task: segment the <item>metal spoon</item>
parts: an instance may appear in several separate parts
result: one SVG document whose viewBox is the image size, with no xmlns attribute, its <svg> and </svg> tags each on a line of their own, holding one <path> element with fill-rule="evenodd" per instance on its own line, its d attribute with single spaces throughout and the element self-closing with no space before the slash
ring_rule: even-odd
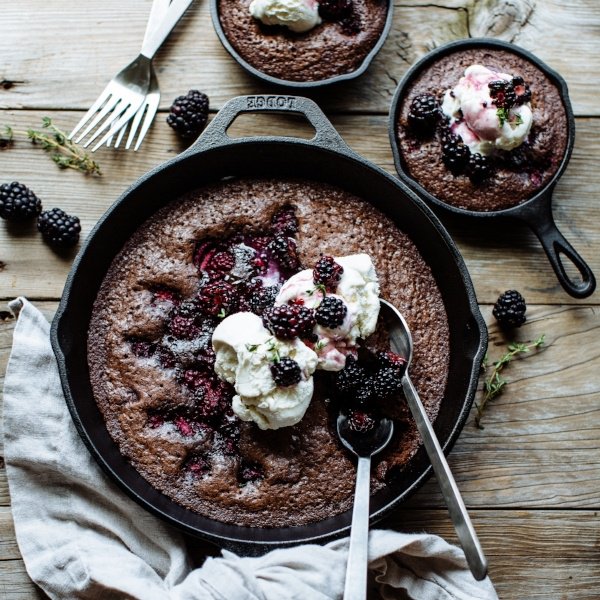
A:
<svg viewBox="0 0 600 600">
<path fill-rule="evenodd" d="M 487 573 L 487 562 L 478 538 L 471 521 L 460 493 L 428 416 L 415 388 L 410 379 L 408 371 L 412 357 L 413 347 L 412 338 L 408 325 L 400 312 L 392 304 L 380 298 L 382 311 L 381 316 L 387 317 L 386 322 L 389 332 L 391 348 L 395 352 L 407 360 L 406 371 L 402 381 L 403 390 L 408 404 L 422 439 L 449 511 L 450 516 L 465 554 L 468 565 L 475 579 L 480 580 L 484 579 Z"/>
<path fill-rule="evenodd" d="M 358 457 L 356 481 L 349 550 L 344 593 L 344 600 L 362 600 L 366 599 L 367 585 L 369 514 L 371 457 L 381 451 L 390 441 L 393 434 L 393 422 L 385 417 L 376 422 L 371 430 L 363 432 L 357 432 L 350 427 L 348 417 L 343 414 L 339 414 L 337 422 L 337 431 L 342 444 Z"/>
</svg>

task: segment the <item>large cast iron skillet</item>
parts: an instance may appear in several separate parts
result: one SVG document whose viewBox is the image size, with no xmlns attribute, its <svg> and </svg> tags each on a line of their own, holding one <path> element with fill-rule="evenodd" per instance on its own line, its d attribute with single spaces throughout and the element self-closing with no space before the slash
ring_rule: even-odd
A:
<svg viewBox="0 0 600 600">
<path fill-rule="evenodd" d="M 279 78 L 268 74 L 255 67 L 244 59 L 232 45 L 221 24 L 219 13 L 219 0 L 210 0 L 211 17 L 215 31 L 222 45 L 240 66 L 252 75 L 269 83 L 293 89 L 312 88 L 320 87 L 357 78 L 365 72 L 374 58 L 380 50 L 388 36 L 392 24 L 393 14 L 393 0 L 387 0 L 387 11 L 386 22 L 377 42 L 361 63 L 355 70 L 321 80 L 305 81 L 296 81 Z"/>
<path fill-rule="evenodd" d="M 400 179 L 412 188 L 435 209 L 442 214 L 449 213 L 473 220 L 494 220 L 507 222 L 516 220 L 526 223 L 538 238 L 561 285 L 567 293 L 576 298 L 586 298 L 594 292 L 596 285 L 595 277 L 590 268 L 559 230 L 554 221 L 552 211 L 552 196 L 556 184 L 566 168 L 572 152 L 575 134 L 575 120 L 568 94 L 567 85 L 563 78 L 534 55 L 519 47 L 509 43 L 487 38 L 472 38 L 474 39 L 456 41 L 431 51 L 409 69 L 398 85 L 392 103 L 390 113 L 389 132 L 396 168 Z M 520 204 L 504 209 L 492 211 L 476 211 L 459 208 L 445 202 L 430 193 L 412 178 L 405 165 L 400 151 L 396 131 L 403 99 L 406 91 L 420 73 L 438 60 L 452 53 L 473 48 L 484 48 L 505 50 L 522 57 L 540 69 L 559 90 L 566 113 L 567 123 L 567 143 L 564 155 L 558 168 L 551 180 L 533 196 Z M 571 277 L 563 263 L 564 259 L 568 261 L 579 271 L 580 279 Z"/>
<path fill-rule="evenodd" d="M 444 228 L 422 201 L 395 179 L 350 150 L 314 102 L 293 96 L 247 96 L 236 98 L 227 103 L 194 145 L 186 152 L 145 175 L 124 193 L 99 221 L 76 259 L 67 281 L 61 303 L 52 325 L 51 337 L 67 402 L 78 431 L 100 465 L 130 496 L 145 508 L 185 531 L 224 546 L 264 547 L 325 539 L 341 535 L 349 528 L 351 517 L 349 512 L 324 521 L 304 526 L 271 529 L 249 528 L 220 523 L 198 515 L 178 505 L 155 489 L 122 457 L 108 432 L 92 395 L 86 353 L 87 333 L 94 299 L 112 260 L 135 230 L 149 217 L 168 202 L 199 186 L 233 176 L 303 177 L 340 186 L 365 199 L 394 219 L 413 240 L 432 269 L 442 292 L 451 328 L 451 354 L 448 386 L 435 427 L 445 451 L 449 451 L 465 422 L 474 397 L 480 365 L 487 343 L 487 332 L 476 302 L 474 291 L 462 258 Z M 225 131 L 240 113 L 257 110 L 298 112 L 303 114 L 316 130 L 315 138 L 308 141 L 285 137 L 261 137 L 230 139 Z M 409 496 L 429 475 L 431 469 L 422 449 L 398 480 L 374 496 L 371 503 L 372 519 L 378 519 Z"/>
</svg>

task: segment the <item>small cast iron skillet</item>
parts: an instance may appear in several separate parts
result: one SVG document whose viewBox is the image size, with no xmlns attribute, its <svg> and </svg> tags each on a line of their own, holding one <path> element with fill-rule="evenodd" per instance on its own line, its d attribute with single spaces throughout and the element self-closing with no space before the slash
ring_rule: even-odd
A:
<svg viewBox="0 0 600 600">
<path fill-rule="evenodd" d="M 220 41 L 224 47 L 237 62 L 241 66 L 252 75 L 269 83 L 295 89 L 322 87 L 328 85 L 357 78 L 365 72 L 373 59 L 380 50 L 386 40 L 392 24 L 393 14 L 393 0 L 387 0 L 387 15 L 384 27 L 377 42 L 361 63 L 355 70 L 322 80 L 306 81 L 291 81 L 272 76 L 258 69 L 246 61 L 231 44 L 222 27 L 219 16 L 219 0 L 210 0 L 210 9 L 214 28 Z"/>
<path fill-rule="evenodd" d="M 509 43 L 487 38 L 475 38 L 467 40 L 456 41 L 436 49 L 426 55 L 408 70 L 398 86 L 393 99 L 390 113 L 389 134 L 396 168 L 400 179 L 411 187 L 439 213 L 450 213 L 473 219 L 514 219 L 525 222 L 539 239 L 560 283 L 567 293 L 576 298 L 586 298 L 594 292 L 596 285 L 595 277 L 590 268 L 557 228 L 552 215 L 552 196 L 556 184 L 568 164 L 573 148 L 575 132 L 575 121 L 568 94 L 567 85 L 563 78 L 535 56 L 521 48 Z M 402 159 L 396 132 L 405 91 L 420 73 L 438 60 L 452 53 L 473 48 L 485 48 L 505 50 L 524 58 L 539 68 L 560 91 L 567 118 L 568 136 L 566 148 L 562 161 L 551 180 L 532 197 L 520 204 L 504 209 L 492 211 L 476 211 L 456 207 L 444 202 L 429 192 L 411 177 Z M 567 272 L 563 263 L 565 257 L 576 267 L 581 276 L 581 281 L 574 280 Z"/>
<path fill-rule="evenodd" d="M 321 181 L 344 188 L 369 202 L 392 218 L 417 246 L 424 259 L 430 266 L 440 288 L 449 319 L 451 347 L 448 384 L 435 425 L 436 432 L 445 451 L 449 451 L 466 421 L 476 389 L 480 366 L 487 344 L 487 333 L 464 262 L 447 232 L 426 205 L 396 179 L 362 158 L 348 147 L 314 102 L 294 96 L 243 96 L 228 102 L 193 146 L 187 151 L 143 176 L 124 193 L 103 216 L 89 236 L 73 264 L 51 331 L 51 340 L 58 363 L 62 385 L 74 422 L 82 438 L 102 468 L 141 506 L 187 532 L 244 553 L 265 551 L 273 546 L 328 539 L 344 534 L 350 527 L 351 511 L 308 525 L 279 528 L 249 528 L 213 521 L 182 507 L 152 487 L 121 454 L 109 434 L 92 392 L 87 359 L 87 336 L 94 300 L 112 260 L 139 226 L 164 205 L 185 193 L 209 183 L 245 176 L 286 178 L 293 177 Z M 229 138 L 225 132 L 239 114 L 254 111 L 299 112 L 315 127 L 315 137 L 310 140 L 282 137 Z M 372 520 L 379 519 L 404 500 L 424 482 L 432 469 L 422 448 L 396 480 L 373 496 L 371 503 Z"/>
</svg>

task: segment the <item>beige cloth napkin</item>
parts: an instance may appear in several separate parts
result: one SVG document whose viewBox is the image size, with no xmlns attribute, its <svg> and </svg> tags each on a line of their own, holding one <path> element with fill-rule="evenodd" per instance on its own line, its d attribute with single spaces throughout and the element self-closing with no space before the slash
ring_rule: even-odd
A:
<svg viewBox="0 0 600 600">
<path fill-rule="evenodd" d="M 153 599 L 250 600 L 321 600 L 342 599 L 348 539 L 336 541 L 324 546 L 314 545 L 275 550 L 260 558 L 241 558 L 225 550 L 220 558 L 209 558 L 200 569 L 190 567 L 183 536 L 127 498 L 104 474 L 87 451 L 75 429 L 64 400 L 56 364 L 49 340 L 49 325 L 40 312 L 22 297 L 9 304 L 18 319 L 4 389 L 4 450 L 17 540 L 29 575 L 51 598 Z M 429 600 L 489 600 L 498 598 L 489 579 L 477 583 L 469 573 L 462 551 L 434 535 L 374 530 L 369 541 L 371 598 Z"/>
</svg>

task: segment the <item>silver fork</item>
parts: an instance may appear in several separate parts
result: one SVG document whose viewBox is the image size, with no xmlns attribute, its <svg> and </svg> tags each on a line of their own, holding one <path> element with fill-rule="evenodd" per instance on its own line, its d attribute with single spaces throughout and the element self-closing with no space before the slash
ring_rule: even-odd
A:
<svg viewBox="0 0 600 600">
<path fill-rule="evenodd" d="M 150 85 L 151 75 L 151 60 L 177 23 L 194 0 L 173 0 L 166 16 L 159 26 L 145 39 L 138 57 L 115 76 L 109 83 L 92 106 L 69 135 L 70 140 L 84 128 L 75 141 L 79 143 L 83 138 L 94 130 L 93 134 L 83 146 L 87 147 L 103 133 L 104 135 L 91 150 L 94 152 L 125 125 L 137 112 L 143 103 Z"/>
<path fill-rule="evenodd" d="M 114 145 L 115 149 L 119 147 L 129 126 L 129 133 L 125 147 L 126 150 L 130 149 L 132 143 L 136 136 L 140 124 L 143 124 L 133 151 L 138 150 L 153 121 L 159 106 L 160 100 L 160 92 L 159 85 L 153 65 L 151 63 L 150 74 L 150 84 L 144 101 L 131 120 L 122 127 L 118 133 Z M 153 0 L 145 34 L 144 41 L 158 28 L 165 17 L 171 4 L 171 0 Z M 114 136 L 110 136 L 106 143 L 107 147 L 111 147 L 113 142 Z"/>
</svg>

